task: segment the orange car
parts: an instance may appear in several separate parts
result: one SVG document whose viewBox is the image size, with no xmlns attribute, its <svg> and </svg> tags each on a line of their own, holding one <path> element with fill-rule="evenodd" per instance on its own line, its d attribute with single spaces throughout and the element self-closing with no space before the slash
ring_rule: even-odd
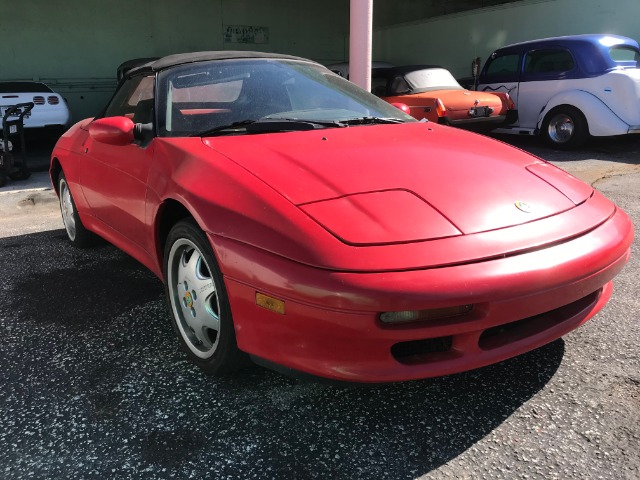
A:
<svg viewBox="0 0 640 480">
<path fill-rule="evenodd" d="M 449 125 L 471 129 L 492 129 L 513 122 L 517 117 L 515 106 L 507 93 L 476 92 L 464 89 L 446 69 L 433 65 L 421 65 L 374 69 L 372 75 L 372 92 L 388 102 L 395 104 L 404 104 L 408 106 L 410 115 L 419 120 L 423 119 Z"/>
</svg>

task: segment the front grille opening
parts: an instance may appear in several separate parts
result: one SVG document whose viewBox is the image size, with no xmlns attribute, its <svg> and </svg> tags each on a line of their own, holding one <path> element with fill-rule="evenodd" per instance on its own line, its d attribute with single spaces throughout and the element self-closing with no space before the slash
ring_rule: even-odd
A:
<svg viewBox="0 0 640 480">
<path fill-rule="evenodd" d="M 586 314 L 591 309 L 598 299 L 603 289 L 600 289 L 595 292 L 567 305 L 545 313 L 530 317 L 521 320 L 490 328 L 484 331 L 480 336 L 478 345 L 483 350 L 492 350 L 517 341 L 536 335 L 561 323 L 583 312 Z"/>
<path fill-rule="evenodd" d="M 396 344 L 391 347 L 391 352 L 395 359 L 402 363 L 408 364 L 412 364 L 426 361 L 431 359 L 435 360 L 440 354 L 448 352 L 451 348 L 452 344 L 452 336 L 440 337 L 430 339 L 401 342 Z"/>
</svg>

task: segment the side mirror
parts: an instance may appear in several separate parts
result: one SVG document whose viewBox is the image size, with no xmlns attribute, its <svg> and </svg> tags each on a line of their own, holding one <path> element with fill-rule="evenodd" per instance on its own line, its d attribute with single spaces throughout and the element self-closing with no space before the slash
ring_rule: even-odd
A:
<svg viewBox="0 0 640 480">
<path fill-rule="evenodd" d="M 146 143 L 153 138 L 154 128 L 153 123 L 151 122 L 149 123 L 138 123 L 134 124 L 134 129 L 133 131 L 134 139 L 142 143 Z"/>
<path fill-rule="evenodd" d="M 396 102 L 390 104 L 403 112 L 409 115 L 411 114 L 409 106 L 407 104 Z"/>
<path fill-rule="evenodd" d="M 134 141 L 134 124 L 132 120 L 123 116 L 107 117 L 98 119 L 90 123 L 89 128 L 89 133 L 92 138 L 97 141 L 105 144 L 122 146 L 130 144 Z"/>
</svg>

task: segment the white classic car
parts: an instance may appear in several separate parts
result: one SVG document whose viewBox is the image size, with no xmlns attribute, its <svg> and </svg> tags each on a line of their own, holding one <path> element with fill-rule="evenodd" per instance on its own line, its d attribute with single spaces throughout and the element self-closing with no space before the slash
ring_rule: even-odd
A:
<svg viewBox="0 0 640 480">
<path fill-rule="evenodd" d="M 608 136 L 640 133 L 640 51 L 638 42 L 629 38 L 615 35 L 592 34 L 551 38 L 515 44 L 498 49 L 489 58 L 483 68 L 478 81 L 478 91 L 507 92 L 515 103 L 518 112 L 517 121 L 496 131 L 502 133 L 540 135 L 553 147 L 563 149 L 576 148 L 583 144 L 590 136 Z"/>
<path fill-rule="evenodd" d="M 34 107 L 23 119 L 24 129 L 46 129 L 58 134 L 62 133 L 70 126 L 71 116 L 66 100 L 59 94 L 54 92 L 46 85 L 40 82 L 24 81 L 13 81 L 9 82 L 0 82 L 0 119 L 4 116 L 8 107 L 23 103 L 34 102 Z"/>
</svg>

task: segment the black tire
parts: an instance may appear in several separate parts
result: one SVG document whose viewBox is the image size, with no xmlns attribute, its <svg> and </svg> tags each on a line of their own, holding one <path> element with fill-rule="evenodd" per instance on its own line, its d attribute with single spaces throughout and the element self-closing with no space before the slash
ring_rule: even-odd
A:
<svg viewBox="0 0 640 480">
<path fill-rule="evenodd" d="M 568 150 L 577 148 L 583 145 L 589 137 L 588 123 L 581 111 L 574 107 L 567 105 L 563 105 L 553 109 L 546 115 L 541 132 L 547 144 L 555 149 Z"/>
<path fill-rule="evenodd" d="M 30 170 L 23 164 L 19 164 L 21 165 L 17 166 L 16 170 L 9 174 L 9 177 L 13 180 L 26 180 L 30 178 L 31 174 Z"/>
<path fill-rule="evenodd" d="M 173 326 L 177 336 L 190 361 L 210 375 L 219 376 L 234 372 L 246 363 L 247 357 L 237 347 L 234 326 L 228 297 L 222 276 L 208 240 L 204 233 L 192 219 L 186 219 L 179 222 L 170 230 L 165 247 L 164 259 L 165 289 Z"/>
<path fill-rule="evenodd" d="M 7 181 L 7 175 L 4 171 L 0 171 L 0 187 L 2 187 L 6 185 Z"/>
<path fill-rule="evenodd" d="M 61 213 L 67 236 L 71 244 L 77 248 L 85 248 L 94 244 L 97 236 L 85 228 L 77 212 L 76 206 L 64 174 L 61 172 L 58 179 L 58 194 Z"/>
</svg>

